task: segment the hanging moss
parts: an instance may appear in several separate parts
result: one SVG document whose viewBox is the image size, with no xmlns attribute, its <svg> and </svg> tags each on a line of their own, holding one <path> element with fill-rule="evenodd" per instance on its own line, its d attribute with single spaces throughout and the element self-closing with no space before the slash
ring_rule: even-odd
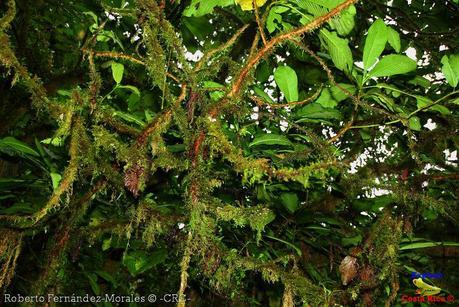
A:
<svg viewBox="0 0 459 307">
<path fill-rule="evenodd" d="M 21 232 L 17 232 L 12 230 L 0 230 L 0 266 L 1 264 L 0 273 L 0 289 L 5 290 L 10 283 L 14 275 L 18 257 L 19 257 L 22 248 L 23 242 L 23 236 Z"/>
<path fill-rule="evenodd" d="M 227 206 L 217 208 L 216 212 L 219 219 L 226 221 L 230 221 L 239 227 L 248 225 L 257 232 L 257 241 L 261 240 L 261 233 L 267 225 L 275 219 L 275 214 L 270 210 L 266 208 L 260 207 L 254 207 L 240 208 L 229 205 L 225 205 Z"/>
</svg>

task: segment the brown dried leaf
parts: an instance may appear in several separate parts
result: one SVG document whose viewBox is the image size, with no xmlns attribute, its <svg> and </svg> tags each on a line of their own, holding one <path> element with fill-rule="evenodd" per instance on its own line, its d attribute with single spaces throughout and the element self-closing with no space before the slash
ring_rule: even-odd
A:
<svg viewBox="0 0 459 307">
<path fill-rule="evenodd" d="M 137 197 L 139 192 L 141 177 L 144 173 L 144 169 L 140 166 L 139 165 L 135 165 L 127 170 L 125 173 L 124 180 L 125 187 L 131 192 L 132 192 L 135 197 Z"/>
<path fill-rule="evenodd" d="M 357 274 L 358 265 L 357 260 L 357 258 L 350 256 L 346 256 L 342 261 L 339 267 L 339 270 L 341 274 L 341 278 L 343 285 L 345 285 L 346 286 L 349 282 L 353 280 Z"/>
</svg>

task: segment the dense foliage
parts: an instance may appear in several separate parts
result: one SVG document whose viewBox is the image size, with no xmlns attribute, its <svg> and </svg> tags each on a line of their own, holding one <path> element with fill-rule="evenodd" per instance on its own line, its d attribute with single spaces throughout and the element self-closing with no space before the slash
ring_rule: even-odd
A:
<svg viewBox="0 0 459 307">
<path fill-rule="evenodd" d="M 457 0 L 376 0 L 372 1 L 340 0 L 123 0 L 77 1 L 9 0 L 0 2 L 0 107 L 0 286 L 3 292 L 26 295 L 58 294 L 79 295 L 174 293 L 187 296 L 178 305 L 293 306 L 401 305 L 401 295 L 416 295 L 411 272 L 442 272 L 442 279 L 423 280 L 442 289 L 440 297 L 459 294 L 457 184 L 459 48 L 459 5 Z"/>
</svg>

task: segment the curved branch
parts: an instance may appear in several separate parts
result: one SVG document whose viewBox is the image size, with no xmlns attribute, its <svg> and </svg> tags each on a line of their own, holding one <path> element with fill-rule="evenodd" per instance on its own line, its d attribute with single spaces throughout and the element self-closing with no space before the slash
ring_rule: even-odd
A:
<svg viewBox="0 0 459 307">
<path fill-rule="evenodd" d="M 309 32 L 311 32 L 342 12 L 342 11 L 358 1 L 356 0 L 347 0 L 341 4 L 336 7 L 326 14 L 318 17 L 314 19 L 309 23 L 303 26 L 279 35 L 271 40 L 252 58 L 249 61 L 236 79 L 231 90 L 228 95 L 229 98 L 235 97 L 239 93 L 246 78 L 248 74 L 258 63 L 262 58 L 272 51 L 275 47 L 284 42 L 293 38 Z"/>
</svg>

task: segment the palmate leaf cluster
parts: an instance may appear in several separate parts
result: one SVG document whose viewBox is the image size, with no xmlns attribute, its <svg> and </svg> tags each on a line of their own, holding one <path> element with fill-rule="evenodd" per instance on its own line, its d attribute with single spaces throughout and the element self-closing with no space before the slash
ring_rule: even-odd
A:
<svg viewBox="0 0 459 307">
<path fill-rule="evenodd" d="M 459 7 L 457 1 L 394 1 L 314 0 L 246 1 L 159 0 L 43 1 L 8 0 L 0 3 L 0 157 L 0 288 L 5 292 L 25 295 L 68 294 L 83 295 L 173 293 L 188 297 L 177 305 L 302 306 L 402 305 L 401 295 L 415 295 L 410 272 L 443 272 L 444 279 L 431 281 L 443 289 L 441 295 L 458 294 L 457 245 L 458 153 Z"/>
</svg>

